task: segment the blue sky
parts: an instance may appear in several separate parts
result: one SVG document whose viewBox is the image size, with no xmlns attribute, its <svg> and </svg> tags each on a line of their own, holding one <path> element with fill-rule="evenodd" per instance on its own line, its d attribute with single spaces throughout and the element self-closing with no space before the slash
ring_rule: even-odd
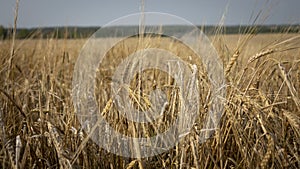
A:
<svg viewBox="0 0 300 169">
<path fill-rule="evenodd" d="M 160 12 L 173 14 L 186 19 L 194 24 L 201 25 L 201 24 L 210 25 L 219 23 L 224 13 L 226 14 L 225 25 L 231 25 L 250 24 L 252 13 L 257 14 L 261 9 L 263 10 L 262 19 L 267 15 L 267 20 L 260 23 L 269 24 L 291 24 L 300 23 L 300 0 L 146 0 L 145 5 L 145 11 L 152 12 Z M 120 17 L 139 12 L 141 0 L 89 0 L 87 1 L 81 0 L 20 0 L 18 27 L 33 27 L 56 26 L 100 26 Z M 0 25 L 9 26 L 13 25 L 15 0 L 0 0 Z"/>
</svg>

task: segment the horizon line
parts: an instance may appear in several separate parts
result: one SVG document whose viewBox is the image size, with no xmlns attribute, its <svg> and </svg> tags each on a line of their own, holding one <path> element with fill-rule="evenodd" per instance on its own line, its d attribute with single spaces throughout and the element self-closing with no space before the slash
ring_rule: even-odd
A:
<svg viewBox="0 0 300 169">
<path fill-rule="evenodd" d="M 204 25 L 206 24 L 199 24 L 193 26 L 200 27 L 222 27 L 236 27 L 261 26 L 270 26 L 268 27 L 275 26 L 300 26 L 300 23 L 295 23 L 297 24 L 232 24 L 224 25 L 214 24 L 210 24 Z M 50 26 L 40 26 L 24 27 L 22 26 L 18 27 L 17 25 L 17 29 L 37 29 L 54 28 L 101 28 L 106 26 L 104 25 L 93 25 L 89 26 L 79 25 L 56 25 L 58 26 L 52 25 L 48 25 Z M 191 25 L 175 24 L 168 24 L 166 25 L 146 25 L 149 26 L 189 26 Z M 113 27 L 130 27 L 135 26 L 133 27 L 137 27 L 140 25 L 133 24 L 129 24 L 127 25 L 113 25 Z M 1 26 L 6 29 L 10 29 L 14 27 L 12 26 L 7 27 L 0 24 L 0 26 Z"/>
</svg>

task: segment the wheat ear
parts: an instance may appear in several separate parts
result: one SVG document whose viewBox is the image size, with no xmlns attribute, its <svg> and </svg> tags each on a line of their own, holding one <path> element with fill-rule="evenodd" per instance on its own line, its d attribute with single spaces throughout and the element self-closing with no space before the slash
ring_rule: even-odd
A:
<svg viewBox="0 0 300 169">
<path fill-rule="evenodd" d="M 266 49 L 268 50 L 264 50 L 260 52 L 255 54 L 256 55 L 251 56 L 249 60 L 248 59 L 248 64 L 254 61 L 255 61 L 255 60 L 267 55 L 274 53 L 276 51 L 273 49 Z"/>
<path fill-rule="evenodd" d="M 230 60 L 226 67 L 225 72 L 225 74 L 226 78 L 229 74 L 229 73 L 231 70 L 234 64 L 237 60 L 237 59 L 240 54 L 239 50 L 237 50 L 232 56 L 230 59 Z"/>
</svg>

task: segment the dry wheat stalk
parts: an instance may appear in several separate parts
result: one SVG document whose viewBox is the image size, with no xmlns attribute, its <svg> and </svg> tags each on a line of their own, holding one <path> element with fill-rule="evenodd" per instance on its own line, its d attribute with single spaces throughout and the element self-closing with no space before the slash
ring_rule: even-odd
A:
<svg viewBox="0 0 300 169">
<path fill-rule="evenodd" d="M 9 159 L 12 166 L 12 168 L 16 169 L 17 168 L 15 162 L 16 155 L 14 151 L 14 146 L 13 148 L 12 140 L 8 140 L 5 146 L 5 147 L 8 152 Z"/>
<path fill-rule="evenodd" d="M 279 63 L 278 66 L 281 73 L 283 77 L 284 81 L 289 89 L 290 92 L 292 96 L 292 100 L 293 99 L 296 106 L 299 112 L 300 112 L 300 102 L 297 91 L 296 90 L 292 83 L 291 79 L 290 78 L 286 72 L 284 67 Z"/>
<path fill-rule="evenodd" d="M 2 138 L 1 138 L 3 143 L 4 142 L 6 141 L 6 135 L 5 137 L 6 132 L 5 134 L 5 128 L 4 123 L 5 125 L 4 120 L 4 116 L 3 112 L 2 103 L 0 99 L 0 133 Z"/>
<path fill-rule="evenodd" d="M 20 140 L 20 136 L 19 134 L 16 138 L 16 153 L 15 160 L 16 168 L 18 168 L 19 164 L 20 152 L 22 145 L 21 138 Z"/>
<path fill-rule="evenodd" d="M 20 164 L 20 168 L 24 169 L 25 167 L 26 162 L 27 160 L 27 156 L 30 155 L 30 145 L 29 147 L 30 141 L 28 141 L 25 146 L 24 150 L 24 154 L 23 152 Z"/>
<path fill-rule="evenodd" d="M 9 79 L 11 71 L 12 71 L 12 68 L 13 58 L 15 54 L 15 40 L 17 29 L 17 22 L 18 16 L 19 4 L 19 0 L 16 0 L 16 4 L 14 16 L 14 22 L 13 35 L 12 40 L 10 53 L 10 57 L 8 61 L 8 66 L 9 64 L 7 74 L 7 80 Z"/>
<path fill-rule="evenodd" d="M 138 160 L 134 160 L 132 161 L 127 165 L 126 169 L 130 169 L 133 168 L 137 161 Z"/>
<path fill-rule="evenodd" d="M 63 155 L 62 143 L 60 143 L 61 140 L 57 137 L 59 137 L 59 133 L 58 135 L 56 128 L 54 127 L 53 126 L 50 122 L 47 122 L 48 131 L 49 131 L 50 136 L 49 140 L 50 138 L 52 142 L 53 143 L 56 150 L 59 162 L 59 166 L 63 168 L 69 168 L 71 169 L 72 167 L 70 161 L 63 156 L 62 153 Z"/>
<path fill-rule="evenodd" d="M 264 50 L 258 53 L 257 53 L 251 57 L 250 58 L 248 61 L 248 64 L 254 61 L 255 61 L 255 60 L 267 55 L 274 53 L 276 51 L 273 49 L 266 49 L 268 50 Z"/>
<path fill-rule="evenodd" d="M 194 144 L 195 141 L 193 137 L 190 137 L 190 143 L 192 151 L 192 152 L 194 159 L 194 166 L 195 164 L 196 168 L 199 168 L 198 160 L 199 162 L 199 160 L 197 156 L 198 156 L 198 153 L 196 152 L 197 150 Z"/>
<path fill-rule="evenodd" d="M 237 60 L 237 58 L 238 58 L 240 54 L 239 50 L 236 50 L 235 52 L 230 59 L 230 60 L 226 67 L 225 72 L 225 74 L 226 78 L 229 74 L 229 73 L 231 70 L 234 64 Z"/>
<path fill-rule="evenodd" d="M 300 137 L 300 130 L 299 132 L 300 124 L 300 117 L 295 114 L 290 112 L 286 110 L 283 110 L 282 108 L 283 114 L 287 119 L 291 126 L 294 127 L 294 128 Z"/>
<path fill-rule="evenodd" d="M 272 152 L 274 148 L 274 142 L 272 138 L 268 133 L 266 136 L 268 141 L 267 150 L 267 151 L 262 160 L 260 165 L 262 169 L 265 169 L 269 160 L 270 160 L 272 153 Z"/>
<path fill-rule="evenodd" d="M 71 165 L 73 165 L 78 157 L 78 156 L 81 152 L 90 138 L 91 138 L 92 135 L 95 131 L 101 121 L 102 120 L 98 120 L 94 126 L 92 128 L 90 132 L 87 137 L 83 139 L 83 140 L 79 146 L 73 157 L 71 161 Z M 102 117 L 103 116 L 111 109 L 113 103 L 113 99 L 111 98 L 106 104 L 106 105 L 101 113 Z"/>
</svg>

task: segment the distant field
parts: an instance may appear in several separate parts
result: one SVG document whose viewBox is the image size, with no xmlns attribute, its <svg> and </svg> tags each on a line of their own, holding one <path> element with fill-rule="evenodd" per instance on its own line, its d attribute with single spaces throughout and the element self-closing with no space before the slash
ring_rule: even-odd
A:
<svg viewBox="0 0 300 169">
<path fill-rule="evenodd" d="M 22 168 L 66 168 L 71 166 L 77 168 L 181 168 L 300 168 L 300 34 L 269 34 L 247 35 L 232 34 L 226 35 L 209 36 L 223 63 L 227 89 L 224 101 L 224 110 L 219 129 L 214 132 L 211 138 L 201 145 L 196 137 L 203 124 L 209 103 L 209 81 L 207 76 L 201 76 L 205 71 L 203 65 L 189 53 L 188 49 L 165 38 L 150 38 L 147 43 L 139 47 L 164 47 L 190 63 L 198 66 L 199 74 L 198 78 L 204 80 L 198 83 L 201 92 L 199 116 L 190 134 L 185 137 L 183 141 L 167 152 L 157 156 L 141 159 L 133 159 L 120 157 L 107 152 L 87 138 L 87 134 L 82 129 L 77 118 L 72 100 L 72 78 L 75 63 L 81 49 L 87 39 L 38 39 L 16 40 L 15 53 L 10 67 L 9 61 L 11 40 L 0 41 L 0 162 L 1 168 L 8 168 L 17 165 Z M 136 128 L 143 129 L 136 134 L 145 137 L 165 130 L 174 119 L 180 106 L 174 81 L 167 74 L 154 69 L 137 76 L 146 77 L 133 80 L 129 87 L 130 97 L 137 109 L 149 109 L 148 101 L 149 90 L 169 86 L 173 87 L 164 90 L 170 103 L 169 107 L 165 111 L 160 123 L 153 123 L 145 125 L 138 125 L 119 116 L 114 105 L 111 101 L 109 87 L 112 73 L 115 67 L 111 66 L 122 61 L 138 41 L 133 38 L 126 44 L 118 46 L 109 53 L 107 59 L 99 67 L 97 74 L 97 89 L 95 93 L 100 111 L 104 110 L 104 116 L 116 130 L 125 135 L 134 136 Z M 143 82 L 152 76 L 158 80 L 154 83 L 154 79 Z M 188 60 L 189 55 L 193 58 Z"/>
<path fill-rule="evenodd" d="M 53 39 L 48 40 L 46 39 L 34 39 L 30 40 L 26 39 L 24 40 L 17 40 L 16 43 L 18 50 L 22 50 L 22 53 L 26 53 L 32 51 L 37 51 L 42 52 L 38 50 L 43 49 L 43 53 L 45 51 L 45 47 L 51 46 L 59 50 L 51 51 L 56 52 L 59 54 L 63 51 L 69 53 L 76 58 L 79 52 L 87 40 L 88 39 L 57 39 L 59 40 Z M 277 33 L 275 34 L 259 34 L 254 36 L 254 38 L 247 42 L 247 48 L 245 53 L 249 56 L 256 53 L 259 50 L 271 44 L 272 42 L 290 38 L 300 35 L 298 34 L 281 34 Z M 229 35 L 211 36 L 208 37 L 212 40 L 220 37 L 227 42 L 225 45 L 229 46 L 229 50 L 233 51 L 237 47 L 238 43 L 244 39 L 246 35 L 234 34 Z M 2 52 L 8 51 L 11 44 L 9 40 L 0 41 L 1 47 Z M 214 42 L 217 43 L 219 42 Z"/>
</svg>

